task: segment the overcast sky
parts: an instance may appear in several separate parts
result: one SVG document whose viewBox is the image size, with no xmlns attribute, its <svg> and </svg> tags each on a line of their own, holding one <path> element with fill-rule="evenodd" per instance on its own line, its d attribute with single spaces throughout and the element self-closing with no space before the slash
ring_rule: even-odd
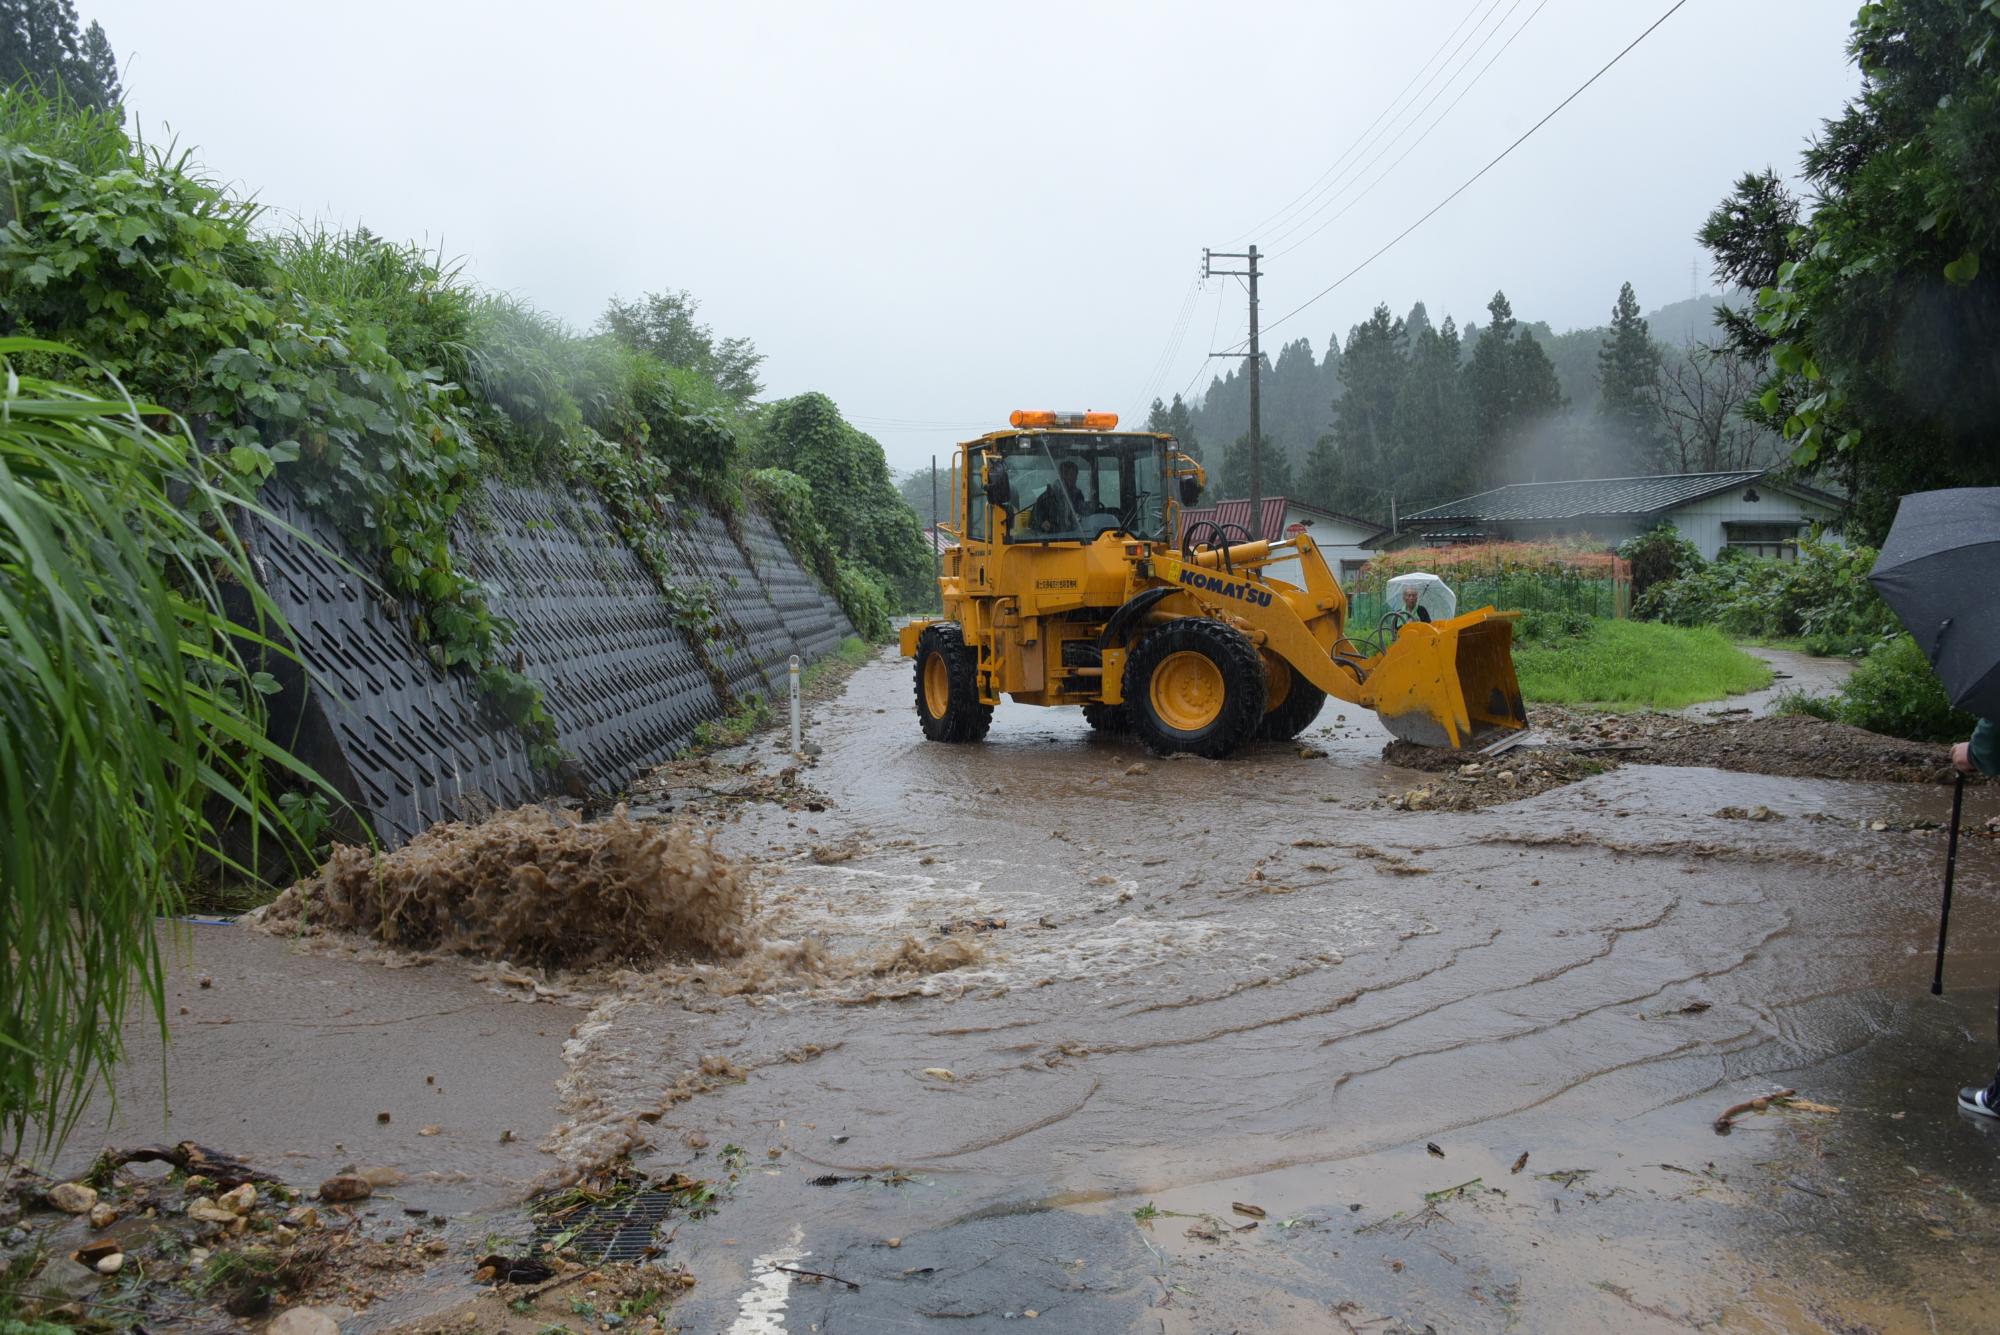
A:
<svg viewBox="0 0 2000 1335">
<path fill-rule="evenodd" d="M 443 245 L 476 279 L 587 327 L 611 296 L 686 287 L 720 335 L 749 335 L 764 353 L 768 395 L 824 390 L 906 470 L 1021 407 L 1107 408 L 1142 417 L 1147 398 L 1208 384 L 1203 355 L 1242 338 L 1244 293 L 1223 279 L 1194 294 L 1202 249 L 1271 251 L 1263 288 L 1266 327 L 1360 262 L 1456 188 L 1655 20 L 1672 0 L 1423 0 L 1208 6 L 1153 4 L 476 4 L 77 0 L 84 19 L 101 19 L 125 64 L 129 104 L 149 135 L 168 127 L 209 166 L 278 212 Z M 1317 353 L 1381 301 L 1484 322 L 1484 303 L 1501 287 L 1520 316 L 1564 328 L 1603 323 L 1622 280 L 1651 308 L 1689 296 L 1694 229 L 1742 170 L 1772 165 L 1790 174 L 1804 140 L 1857 86 L 1842 47 L 1854 5 L 1843 0 L 1693 0 L 1482 180 L 1355 278 L 1267 334 L 1266 350 L 1306 335 Z"/>
</svg>

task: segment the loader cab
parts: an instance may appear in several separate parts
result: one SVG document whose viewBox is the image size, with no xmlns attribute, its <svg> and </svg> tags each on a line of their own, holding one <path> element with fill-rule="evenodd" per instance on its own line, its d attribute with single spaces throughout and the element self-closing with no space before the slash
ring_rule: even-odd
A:
<svg viewBox="0 0 2000 1335">
<path fill-rule="evenodd" d="M 1150 433 L 1117 433 L 1115 413 L 1068 414 L 1016 412 L 1012 430 L 991 433 L 964 446 L 958 493 L 965 541 L 1020 546 L 1095 542 L 1109 533 L 1130 541 L 1164 543 L 1172 541 L 1173 508 L 1168 501 L 1184 486 L 1184 461 L 1174 449 L 1172 438 Z"/>
</svg>

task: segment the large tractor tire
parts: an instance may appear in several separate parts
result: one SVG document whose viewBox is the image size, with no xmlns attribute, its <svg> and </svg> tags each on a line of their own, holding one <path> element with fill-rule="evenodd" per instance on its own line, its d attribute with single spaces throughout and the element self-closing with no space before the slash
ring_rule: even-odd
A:
<svg viewBox="0 0 2000 1335">
<path fill-rule="evenodd" d="M 1294 738 L 1315 720 L 1325 703 L 1325 692 L 1314 686 L 1282 659 L 1268 656 L 1264 659 L 1268 668 L 1266 709 L 1255 735 L 1262 740 L 1288 741 Z"/>
<path fill-rule="evenodd" d="M 1151 751 L 1163 755 L 1185 752 L 1208 758 L 1226 757 L 1253 736 L 1265 713 L 1266 689 L 1264 667 L 1258 651 L 1246 637 L 1221 621 L 1200 617 L 1185 617 L 1162 624 L 1143 637 L 1128 655 L 1123 684 L 1125 707 L 1135 734 Z"/>
<path fill-rule="evenodd" d="M 963 643 L 961 628 L 942 622 L 926 628 L 919 638 L 915 660 L 915 704 L 925 738 L 937 742 L 964 743 L 982 741 L 991 725 L 993 706 L 979 702 L 975 653 Z"/>
<path fill-rule="evenodd" d="M 1126 736 L 1132 732 L 1131 720 L 1124 706 L 1096 703 L 1083 705 L 1083 711 L 1086 722 L 1093 731 L 1110 736 Z"/>
</svg>

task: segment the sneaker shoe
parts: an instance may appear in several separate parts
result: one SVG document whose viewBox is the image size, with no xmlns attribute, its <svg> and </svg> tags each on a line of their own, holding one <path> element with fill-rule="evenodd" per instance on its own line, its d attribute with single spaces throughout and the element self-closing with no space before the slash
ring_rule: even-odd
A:
<svg viewBox="0 0 2000 1335">
<path fill-rule="evenodd" d="M 1977 1087 L 1963 1088 L 1958 1092 L 1957 1107 L 1963 1112 L 1994 1119 L 2000 1119 L 2000 1106 L 1996 1106 L 1994 1086 L 1981 1088 Z"/>
</svg>

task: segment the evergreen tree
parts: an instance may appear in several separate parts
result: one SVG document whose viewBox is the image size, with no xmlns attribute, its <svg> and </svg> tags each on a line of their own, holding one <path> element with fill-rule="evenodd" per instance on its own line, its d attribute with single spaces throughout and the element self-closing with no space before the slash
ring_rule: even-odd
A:
<svg viewBox="0 0 2000 1335">
<path fill-rule="evenodd" d="M 1225 453 L 1221 491 L 1215 499 L 1247 499 L 1250 494 L 1250 454 L 1247 432 L 1231 444 Z M 1261 494 L 1266 497 L 1292 495 L 1296 488 L 1293 468 L 1284 450 L 1276 448 L 1268 435 L 1264 437 L 1261 453 Z"/>
<path fill-rule="evenodd" d="M 1607 437 L 1602 461 L 1621 473 L 1637 473 L 1655 467 L 1661 454 L 1661 424 L 1656 404 L 1661 370 L 1661 351 L 1651 338 L 1631 284 L 1623 283 L 1613 310 L 1611 327 L 1598 353 L 1598 378 L 1601 391 L 1597 416 Z"/>
<path fill-rule="evenodd" d="M 25 85 L 52 97 L 61 96 L 81 106 L 112 112 L 123 120 L 115 56 L 101 26 L 92 22 L 88 36 L 81 30 L 72 0 L 0 0 L 0 85 Z"/>
<path fill-rule="evenodd" d="M 1330 487 L 1332 508 L 1366 512 L 1386 507 L 1387 497 L 1394 488 L 1403 453 L 1395 428 L 1395 405 L 1409 371 L 1407 330 L 1404 320 L 1392 317 L 1387 305 L 1378 305 L 1367 322 L 1354 327 L 1348 338 L 1341 365 L 1344 392 L 1338 406 L 1333 438 L 1339 466 Z"/>
<path fill-rule="evenodd" d="M 1397 395 L 1393 412 L 1394 433 L 1399 449 L 1393 486 L 1396 511 L 1403 512 L 1446 501 L 1474 489 L 1477 479 L 1476 456 L 1471 410 L 1460 365 L 1460 345 L 1455 323 L 1448 315 L 1440 329 L 1426 325 L 1413 339 L 1409 368 Z"/>
<path fill-rule="evenodd" d="M 1531 476 L 1567 473 L 1572 452 L 1566 437 L 1561 459 L 1545 458 L 1546 425 L 1566 408 L 1554 366 L 1535 338 L 1520 330 L 1504 293 L 1498 291 L 1488 306 L 1491 322 L 1479 336 L 1468 371 L 1479 470 L 1482 480 L 1490 483 L 1515 476 L 1525 459 Z"/>
<path fill-rule="evenodd" d="M 1198 462 L 1203 458 L 1192 412 L 1177 392 L 1166 414 L 1167 429 L 1176 439 L 1182 451 Z"/>
</svg>

